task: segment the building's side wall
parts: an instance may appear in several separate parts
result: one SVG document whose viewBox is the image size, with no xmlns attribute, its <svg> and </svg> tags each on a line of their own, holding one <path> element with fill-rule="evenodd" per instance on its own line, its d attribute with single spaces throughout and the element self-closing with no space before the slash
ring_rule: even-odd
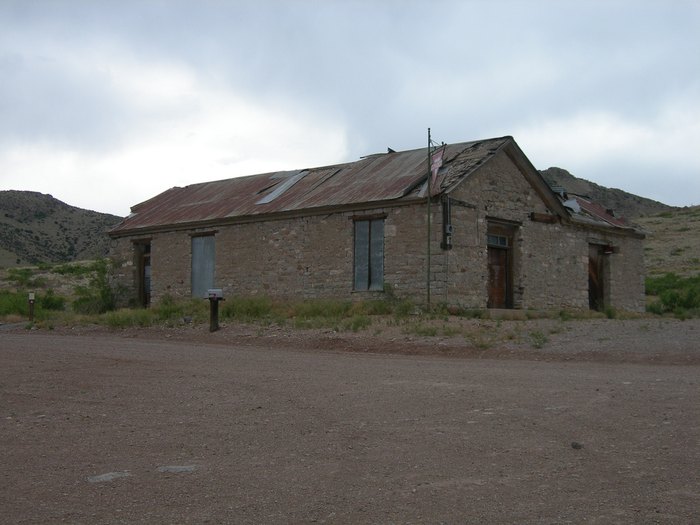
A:
<svg viewBox="0 0 700 525">
<path fill-rule="evenodd" d="M 628 236 L 618 236 L 607 234 L 608 242 L 615 248 L 613 253 L 607 256 L 608 260 L 608 281 L 609 285 L 606 291 L 606 300 L 612 307 L 622 310 L 643 312 L 646 307 L 644 253 L 642 240 Z"/>
<path fill-rule="evenodd" d="M 118 302 L 119 306 L 135 306 L 138 294 L 137 281 L 137 266 L 135 258 L 134 238 L 123 237 L 116 239 L 111 239 L 109 256 L 113 263 L 111 279 L 111 284 L 114 289 L 119 291 Z"/>
<path fill-rule="evenodd" d="M 215 286 L 222 288 L 227 296 L 261 295 L 282 298 L 347 298 L 360 299 L 374 297 L 383 292 L 353 291 L 353 262 L 354 218 L 385 215 L 384 244 L 384 283 L 398 296 L 420 301 L 425 293 L 426 214 L 424 205 L 377 208 L 367 210 L 235 224 L 207 229 L 150 234 L 152 274 L 151 299 L 156 303 L 164 296 L 189 297 L 191 293 L 191 236 L 211 232 L 215 234 Z M 112 257 L 116 263 L 115 280 L 136 295 L 138 276 L 133 254 L 133 243 L 144 238 L 136 237 L 112 240 Z"/>
</svg>

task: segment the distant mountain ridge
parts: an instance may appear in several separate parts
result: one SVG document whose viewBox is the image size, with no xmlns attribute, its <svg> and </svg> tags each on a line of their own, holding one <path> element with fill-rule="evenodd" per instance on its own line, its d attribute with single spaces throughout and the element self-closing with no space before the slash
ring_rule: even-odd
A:
<svg viewBox="0 0 700 525">
<path fill-rule="evenodd" d="M 614 211 L 615 216 L 633 220 L 640 217 L 672 210 L 676 208 L 657 201 L 632 194 L 616 188 L 608 188 L 584 179 L 577 178 L 564 169 L 556 167 L 551 167 L 540 172 L 550 186 L 558 186 L 563 188 L 569 193 L 589 197 L 595 202 Z"/>
<path fill-rule="evenodd" d="M 36 192 L 9 190 L 0 192 L 0 267 L 36 265 L 42 263 L 62 263 L 76 260 L 93 259 L 106 256 L 109 248 L 109 239 L 105 232 L 121 220 L 118 216 L 87 210 L 71 206 L 49 195 Z"/>
<path fill-rule="evenodd" d="M 49 195 L 36 192 L 9 190 L 0 192 L 0 267 L 23 266 L 45 263 L 62 263 L 77 260 L 94 259 L 107 255 L 109 248 L 109 239 L 105 232 L 121 221 L 122 217 L 83 209 L 71 206 Z M 564 169 L 552 167 L 539 171 L 550 186 L 560 186 L 569 193 L 586 196 L 609 209 L 614 210 L 616 216 L 631 220 L 677 209 L 660 202 L 628 193 L 620 189 L 608 188 L 574 176 Z"/>
</svg>

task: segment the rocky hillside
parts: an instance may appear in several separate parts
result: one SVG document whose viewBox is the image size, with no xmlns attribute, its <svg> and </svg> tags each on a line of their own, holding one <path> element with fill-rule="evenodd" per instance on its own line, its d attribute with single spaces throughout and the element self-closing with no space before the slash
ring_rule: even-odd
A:
<svg viewBox="0 0 700 525">
<path fill-rule="evenodd" d="M 658 214 L 636 219 L 637 224 L 643 228 L 647 234 L 644 245 L 647 275 L 651 276 L 672 273 L 687 277 L 700 275 L 700 206 L 694 206 L 675 209 Z"/>
<path fill-rule="evenodd" d="M 588 196 L 594 201 L 614 211 L 616 216 L 634 220 L 639 217 L 652 215 L 673 210 L 673 207 L 654 200 L 634 195 L 619 189 L 605 187 L 584 179 L 577 178 L 564 169 L 553 167 L 539 171 L 550 185 L 563 187 L 567 192 L 583 196 Z"/>
<path fill-rule="evenodd" d="M 104 233 L 111 227 L 120 221 L 120 217 L 73 207 L 48 195 L 34 192 L 8 190 L 0 192 L 0 267 L 35 265 L 41 263 L 58 263 L 102 257 L 107 254 L 109 239 Z"/>
</svg>

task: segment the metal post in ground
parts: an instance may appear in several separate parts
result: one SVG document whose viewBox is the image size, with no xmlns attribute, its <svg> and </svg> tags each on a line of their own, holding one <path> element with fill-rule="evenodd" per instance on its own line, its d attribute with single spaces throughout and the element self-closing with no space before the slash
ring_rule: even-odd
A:
<svg viewBox="0 0 700 525">
<path fill-rule="evenodd" d="M 35 297 L 35 293 L 33 292 L 29 292 L 28 296 L 29 314 L 29 321 L 32 322 L 34 321 L 34 313 Z"/>
<path fill-rule="evenodd" d="M 208 289 L 208 297 L 210 304 L 210 326 L 209 331 L 212 332 L 219 330 L 218 316 L 219 318 L 218 310 L 219 312 L 219 301 L 224 301 L 222 289 Z"/>
</svg>

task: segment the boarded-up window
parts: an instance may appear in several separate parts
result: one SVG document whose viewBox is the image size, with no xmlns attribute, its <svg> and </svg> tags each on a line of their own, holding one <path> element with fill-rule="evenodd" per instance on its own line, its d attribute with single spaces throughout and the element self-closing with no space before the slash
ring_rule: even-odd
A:
<svg viewBox="0 0 700 525">
<path fill-rule="evenodd" d="M 383 290 L 384 236 L 384 218 L 367 220 L 356 220 L 354 224 L 355 228 L 354 249 L 354 290 Z"/>
<path fill-rule="evenodd" d="M 191 288 L 193 297 L 203 298 L 207 296 L 208 289 L 215 287 L 214 286 L 215 250 L 214 235 L 202 236 L 192 237 L 192 257 Z"/>
</svg>

